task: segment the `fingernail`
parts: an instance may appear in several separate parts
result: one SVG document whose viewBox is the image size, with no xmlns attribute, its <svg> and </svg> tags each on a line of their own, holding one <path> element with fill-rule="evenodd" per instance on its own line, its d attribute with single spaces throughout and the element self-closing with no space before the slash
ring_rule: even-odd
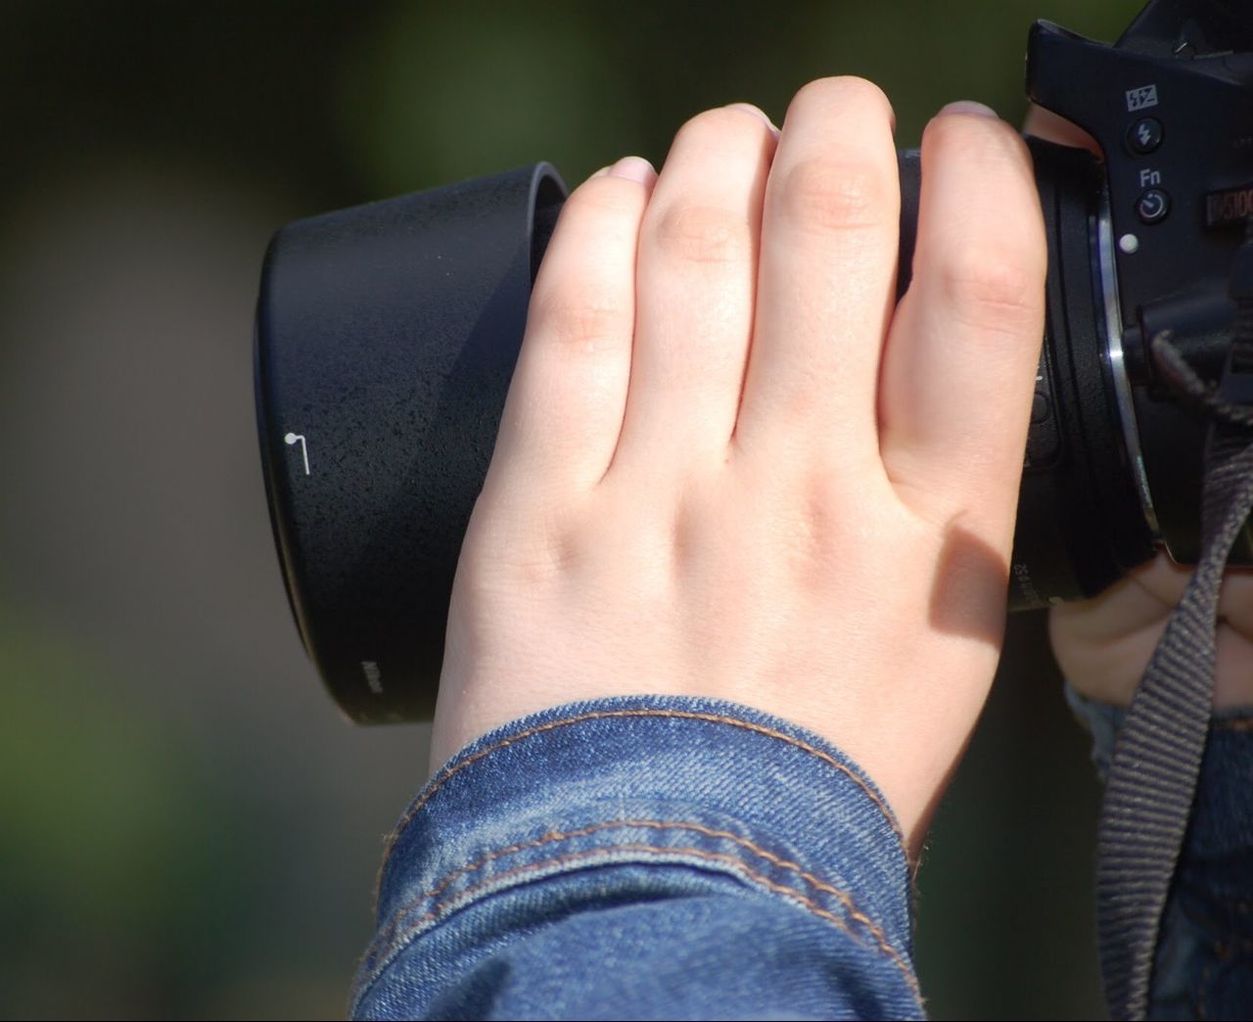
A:
<svg viewBox="0 0 1253 1022">
<path fill-rule="evenodd" d="M 939 111 L 940 115 L 962 114 L 993 118 L 1000 118 L 995 110 L 979 102 L 966 100 L 949 103 Z"/>
<path fill-rule="evenodd" d="M 634 181 L 641 184 L 650 184 L 656 179 L 657 174 L 651 163 L 642 157 L 634 156 L 628 156 L 619 160 L 608 169 L 608 175 Z"/>
<path fill-rule="evenodd" d="M 728 109 L 736 109 L 759 117 L 768 127 L 777 140 L 780 136 L 780 129 L 775 125 L 767 114 L 758 107 L 752 104 L 744 102 L 735 102 L 728 105 Z"/>
</svg>

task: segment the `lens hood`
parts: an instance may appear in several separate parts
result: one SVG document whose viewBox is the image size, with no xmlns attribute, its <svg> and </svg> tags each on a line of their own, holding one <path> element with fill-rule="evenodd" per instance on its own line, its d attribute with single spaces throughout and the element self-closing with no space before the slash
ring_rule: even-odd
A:
<svg viewBox="0 0 1253 1022">
<path fill-rule="evenodd" d="M 281 228 L 270 244 L 263 269 L 255 330 L 255 388 L 261 455 L 273 529 L 290 604 L 306 649 L 338 705 L 361 723 L 430 718 L 434 708 L 449 598 L 462 538 L 485 475 L 524 328 L 531 285 L 567 190 L 554 168 L 543 163 L 512 172 L 300 220 Z"/>
</svg>

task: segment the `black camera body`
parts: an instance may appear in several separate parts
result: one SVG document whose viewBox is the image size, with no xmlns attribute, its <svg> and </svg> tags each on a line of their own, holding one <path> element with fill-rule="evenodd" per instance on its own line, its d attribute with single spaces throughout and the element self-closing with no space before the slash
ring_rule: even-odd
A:
<svg viewBox="0 0 1253 1022">
<path fill-rule="evenodd" d="M 1198 555 L 1205 423 L 1176 401 L 1155 372 L 1148 341 L 1165 330 L 1201 375 L 1217 381 L 1224 375 L 1236 307 L 1228 292 L 1233 258 L 1243 240 L 1253 191 L 1253 10 L 1244 4 L 1151 3 L 1113 48 L 1100 46 L 1042 22 L 1031 31 L 1028 61 L 1028 95 L 1032 101 L 1083 128 L 1097 141 L 1105 159 L 1096 169 L 1102 190 L 1090 200 L 1090 260 L 1097 276 L 1093 298 L 1104 318 L 1100 342 L 1102 385 L 1112 416 L 1108 427 L 1122 434 L 1117 463 L 1102 458 L 1103 427 L 1094 421 L 1078 440 L 1094 455 L 1092 487 L 1100 522 L 1095 549 L 1075 535 L 1072 550 L 1092 549 L 1074 560 L 1078 593 L 1047 582 L 1036 589 L 1050 600 L 1093 594 L 1162 545 L 1177 562 L 1193 563 Z M 1060 365 L 1042 366 L 1042 383 L 1054 385 L 1054 393 L 1038 395 L 1021 507 L 1033 506 L 1034 478 L 1050 468 L 1031 455 L 1052 441 L 1037 433 L 1041 408 L 1060 394 L 1074 394 L 1082 405 L 1091 376 L 1082 368 L 1069 380 Z M 1065 308 L 1056 308 L 1050 280 L 1050 333 L 1086 329 L 1074 316 L 1073 288 L 1062 292 Z M 1253 545 L 1246 531 L 1232 559 L 1239 564 L 1253 560 Z M 1140 515 L 1126 513 L 1128 482 L 1134 489 Z M 1077 533 L 1086 525 L 1073 519 L 1065 527 Z M 1027 563 L 1036 552 L 1019 543 Z M 1058 353 L 1056 343 L 1046 346 L 1046 357 Z"/>
<path fill-rule="evenodd" d="M 262 460 L 273 527 L 289 599 L 306 649 L 339 706 L 359 723 L 430 718 L 437 692 L 449 600 L 461 541 L 488 465 L 523 331 L 530 288 L 566 193 L 557 172 L 541 163 L 518 171 L 296 221 L 276 233 L 265 259 L 256 322 L 256 393 Z M 1162 548 L 1181 563 L 1196 560 L 1207 424 L 1176 400 L 1150 357 L 1150 339 L 1164 332 L 1205 379 L 1232 379 L 1230 336 L 1237 309 L 1227 287 L 1253 205 L 1253 8 L 1219 0 L 1154 0 L 1114 46 L 1101 45 L 1040 21 L 1029 34 L 1027 86 L 1029 99 L 1091 133 L 1104 157 L 1030 139 L 1049 241 L 1046 334 L 1031 419 L 1011 573 L 1010 606 L 1022 610 L 1094 594 Z M 909 286 L 921 172 L 917 153 L 902 153 L 901 288 Z M 1253 536 L 1246 525 L 1232 561 L 1253 564 Z"/>
</svg>

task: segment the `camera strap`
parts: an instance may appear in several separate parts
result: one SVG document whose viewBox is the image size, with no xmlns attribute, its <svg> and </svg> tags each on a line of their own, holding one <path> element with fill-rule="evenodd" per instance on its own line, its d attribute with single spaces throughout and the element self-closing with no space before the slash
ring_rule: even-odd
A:
<svg viewBox="0 0 1253 1022">
<path fill-rule="evenodd" d="M 1253 510 L 1253 241 L 1247 241 L 1237 257 L 1231 291 L 1238 308 L 1232 346 L 1222 384 L 1217 388 L 1202 381 L 1164 333 L 1153 338 L 1150 349 L 1159 372 L 1174 389 L 1205 409 L 1211 420 L 1206 456 L 1201 519 L 1201 556 L 1185 594 L 1170 619 L 1129 708 L 1112 756 L 1098 831 L 1097 910 L 1101 967 L 1108 1008 L 1113 1019 L 1145 1019 L 1161 920 L 1187 830 L 1210 722 L 1215 670 L 1219 598 L 1228 559 Z"/>
</svg>

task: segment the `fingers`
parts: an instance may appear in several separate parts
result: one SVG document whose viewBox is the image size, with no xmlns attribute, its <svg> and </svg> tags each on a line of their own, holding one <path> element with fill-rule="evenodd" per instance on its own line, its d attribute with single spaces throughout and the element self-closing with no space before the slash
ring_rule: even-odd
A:
<svg viewBox="0 0 1253 1022">
<path fill-rule="evenodd" d="M 587 182 L 569 199 L 544 260 L 497 445 L 509 472 L 562 485 L 593 486 L 617 463 L 674 473 L 700 458 L 725 457 L 729 437 L 776 460 L 790 451 L 836 463 L 855 481 L 871 468 L 907 489 L 976 501 L 986 489 L 1013 506 L 1006 476 L 1018 477 L 1042 322 L 1045 245 L 1029 159 L 1019 138 L 997 120 L 959 112 L 937 118 L 924 139 L 923 193 L 914 281 L 892 324 L 900 195 L 890 105 L 869 82 L 844 78 L 812 82 L 794 98 L 776 153 L 776 133 L 758 110 L 726 107 L 697 116 L 680 131 L 659 180 L 632 160 Z"/>
<path fill-rule="evenodd" d="M 1114 646 L 1123 638 L 1145 630 L 1158 631 L 1182 599 L 1193 574 L 1193 567 L 1176 564 L 1165 553 L 1159 553 L 1153 560 L 1135 569 L 1099 595 L 1086 600 L 1058 605 L 1051 610 L 1055 625 L 1064 630 L 1068 640 L 1089 644 Z M 1229 569 L 1225 574 L 1218 609 L 1218 619 L 1244 638 L 1253 640 L 1253 574 L 1246 568 Z"/>
<path fill-rule="evenodd" d="M 1051 608 L 1049 624 L 1055 654 L 1066 678 L 1088 697 L 1118 705 L 1128 705 L 1174 610 L 1182 598 L 1192 576 L 1192 568 L 1173 563 L 1166 554 L 1160 554 L 1152 561 L 1138 568 L 1096 597 Z M 1225 575 L 1218 611 L 1216 681 L 1213 698 L 1216 709 L 1253 703 L 1253 574 L 1247 569 L 1229 569 Z"/>
<path fill-rule="evenodd" d="M 882 339 L 892 312 L 899 228 L 899 183 L 890 104 L 876 86 L 854 77 L 819 80 L 803 88 L 791 103 L 766 190 L 756 323 L 736 437 L 738 445 L 777 457 L 781 449 L 821 450 L 838 453 L 841 461 L 877 459 L 875 401 Z"/>
<path fill-rule="evenodd" d="M 887 473 L 906 502 L 929 513 L 968 509 L 977 515 L 992 515 L 1006 530 L 1011 527 L 1024 450 L 1033 383 L 1043 334 L 1047 250 L 1031 160 L 1020 136 L 988 111 L 983 116 L 970 104 L 957 104 L 933 120 L 924 134 L 922 188 L 913 280 L 893 323 L 885 350 L 880 399 L 880 450 Z"/>
<path fill-rule="evenodd" d="M 532 294 L 526 332 L 507 399 L 488 483 L 521 479 L 533 488 L 535 481 L 564 490 L 594 486 L 610 463 L 621 429 L 627 392 L 635 317 L 635 265 L 640 224 L 656 175 L 645 160 L 630 156 L 587 180 L 566 202 L 545 255 Z"/>
<path fill-rule="evenodd" d="M 742 104 L 703 112 L 679 130 L 661 173 L 642 224 L 637 279 L 637 323 L 627 410 L 615 468 L 640 464 L 649 475 L 681 473 L 700 460 L 723 458 L 734 427 L 753 319 L 762 198 L 777 135 L 762 112 Z"/>
</svg>

